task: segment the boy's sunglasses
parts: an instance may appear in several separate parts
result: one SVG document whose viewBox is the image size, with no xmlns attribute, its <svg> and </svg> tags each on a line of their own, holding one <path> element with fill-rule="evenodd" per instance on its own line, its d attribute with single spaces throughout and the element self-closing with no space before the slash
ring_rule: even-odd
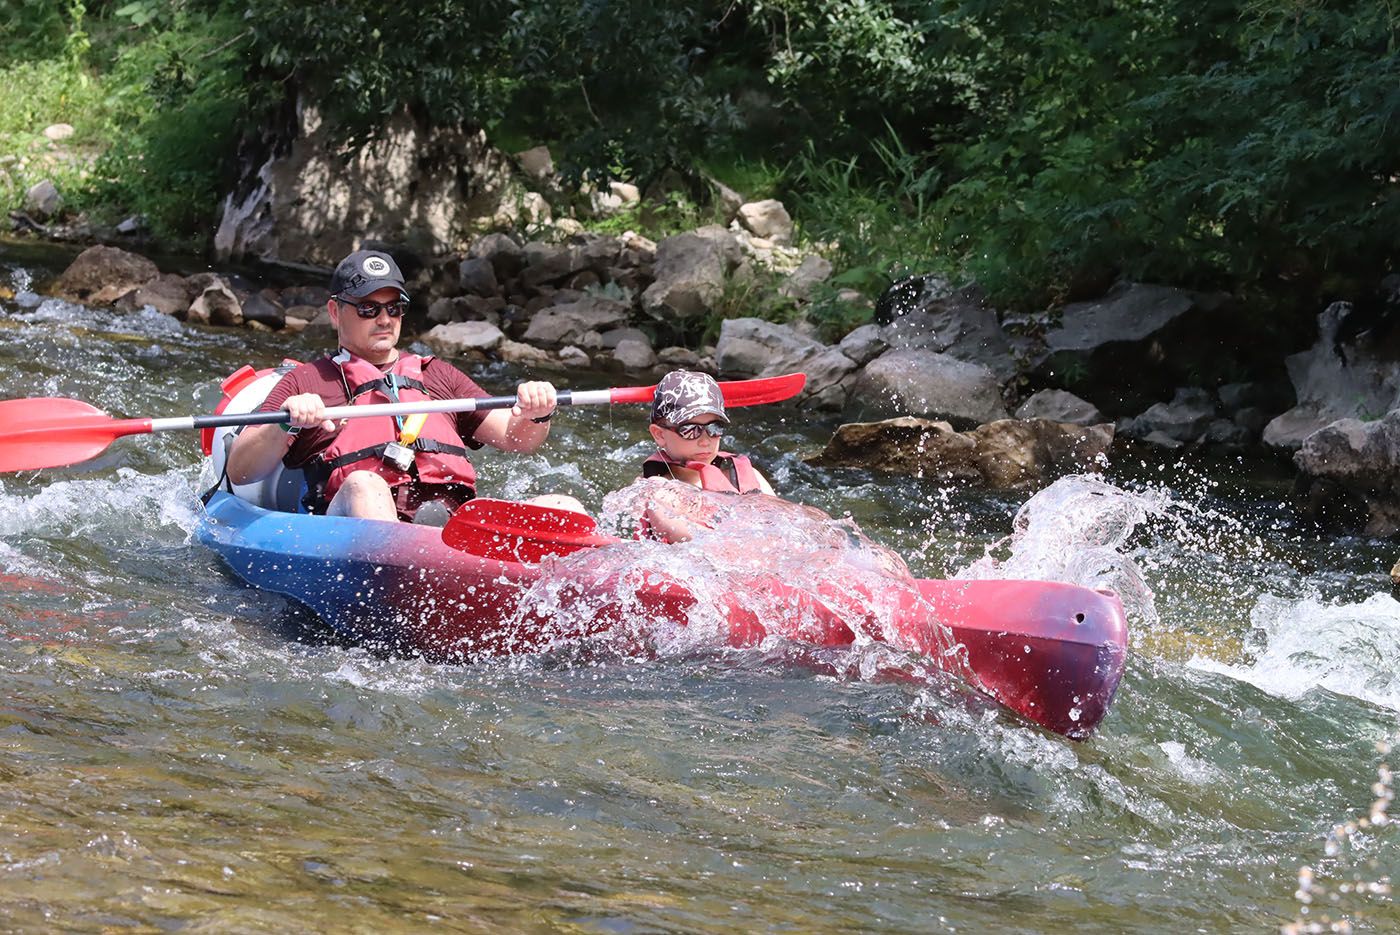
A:
<svg viewBox="0 0 1400 935">
<path fill-rule="evenodd" d="M 392 318 L 400 318 L 407 312 L 409 302 L 399 299 L 386 302 L 381 302 L 366 301 L 355 303 L 337 297 L 337 301 L 344 305 L 353 307 L 360 318 L 368 320 L 377 318 L 381 311 L 385 312 Z"/>
<path fill-rule="evenodd" d="M 688 423 L 675 426 L 666 426 L 687 441 L 693 441 L 699 438 L 703 433 L 715 438 L 722 437 L 726 432 L 727 428 L 723 423 L 716 422 L 708 424 Z"/>
</svg>

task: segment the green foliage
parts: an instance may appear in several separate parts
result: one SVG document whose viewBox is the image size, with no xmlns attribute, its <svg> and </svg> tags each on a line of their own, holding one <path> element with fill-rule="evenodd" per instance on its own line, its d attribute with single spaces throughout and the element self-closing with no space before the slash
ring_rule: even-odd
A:
<svg viewBox="0 0 1400 935">
<path fill-rule="evenodd" d="M 1295 307 L 1311 314 L 1325 297 L 1353 297 L 1395 268 L 1394 231 L 1400 230 L 1400 9 L 1390 0 L 1079 0 L 685 0 L 426 0 L 409 8 L 383 0 L 318 4 L 289 0 L 9 0 L 13 12 L 0 27 L 0 78 L 25 92 L 0 99 L 0 195 L 9 205 L 39 170 L 60 176 L 71 204 L 147 213 L 163 232 L 207 236 L 239 138 L 260 128 L 270 106 L 309 100 L 347 143 L 369 138 L 406 107 L 431 124 L 483 127 L 515 149 L 545 141 L 570 179 L 668 181 L 669 199 L 591 223 L 598 230 L 639 229 L 654 237 L 719 218 L 700 178 L 708 172 L 750 197 L 780 196 L 794 213 L 802 239 L 827 244 L 838 273 L 812 308 L 838 322 L 859 308 L 835 301 L 841 287 L 872 296 L 909 271 L 978 279 L 1000 305 L 1044 308 L 1121 276 L 1232 290 L 1275 318 Z M 55 151 L 38 133 L 58 119 L 79 129 L 71 143 Z M 96 183 L 81 176 L 97 150 L 104 151 Z M 735 293 L 729 307 L 764 306 L 755 295 Z"/>
<path fill-rule="evenodd" d="M 743 273 L 732 276 L 725 281 L 721 295 L 712 305 L 711 311 L 702 323 L 699 338 L 701 343 L 713 343 L 717 341 L 722 323 L 727 319 L 753 317 L 780 323 L 794 321 L 799 311 L 796 302 L 781 295 L 778 290 L 784 279 L 781 274 L 760 266 L 749 266 Z"/>
<path fill-rule="evenodd" d="M 44 178 L 53 179 L 71 210 L 86 212 L 108 222 L 130 213 L 145 214 L 155 234 L 170 240 L 204 240 L 212 231 L 230 162 L 258 86 L 246 84 L 240 59 L 242 27 L 235 15 L 191 9 L 183 2 L 133 2 L 119 7 L 108 21 L 94 20 L 80 1 L 67 2 L 67 34 L 49 59 L 13 64 L 0 73 L 7 86 L 25 87 L 27 93 L 0 98 L 0 148 L 14 158 L 0 177 L 0 198 L 7 209 L 19 206 L 28 187 Z M 75 127 L 72 138 L 54 145 L 42 136 L 43 127 L 58 121 Z M 112 36 L 122 37 L 114 52 Z"/>
<path fill-rule="evenodd" d="M 935 222 L 934 210 L 941 185 L 941 173 L 926 155 L 908 151 L 888 124 L 883 137 L 870 142 L 864 163 L 859 156 L 821 159 L 813 143 L 793 162 L 790 199 L 800 218 L 802 233 L 807 239 L 836 245 L 838 271 L 829 284 L 834 287 L 854 289 L 873 299 L 894 281 L 912 273 L 947 269 L 947 258 L 943 256 L 941 227 Z"/>
<path fill-rule="evenodd" d="M 0 16 L 0 70 L 8 71 L 10 66 L 20 63 L 46 60 L 62 53 L 70 22 L 65 7 L 54 0 L 7 0 L 4 16 Z M 5 87 L 24 87 L 21 85 L 5 85 Z"/>
</svg>

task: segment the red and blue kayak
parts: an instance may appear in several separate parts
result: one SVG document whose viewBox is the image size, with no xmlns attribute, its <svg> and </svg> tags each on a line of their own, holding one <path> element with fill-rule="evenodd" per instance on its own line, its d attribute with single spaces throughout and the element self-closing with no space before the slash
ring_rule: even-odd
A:
<svg viewBox="0 0 1400 935">
<path fill-rule="evenodd" d="M 653 640 L 684 631 L 736 649 L 763 646 L 775 640 L 832 651 L 877 642 L 923 667 L 956 676 L 1017 714 L 1050 730 L 1080 740 L 1094 731 L 1112 702 L 1125 665 L 1127 633 L 1123 608 L 1115 593 L 1055 582 L 1015 580 L 946 580 L 860 575 L 842 577 L 831 556 L 813 556 L 810 575 L 764 573 L 761 555 L 751 572 L 716 581 L 660 568 L 653 550 L 667 546 L 563 531 L 568 550 L 550 545 L 561 529 L 512 528 L 503 511 L 482 509 L 502 501 L 473 501 L 462 508 L 499 524 L 475 530 L 486 538 L 452 536 L 453 528 L 305 514 L 299 510 L 300 472 L 287 472 L 256 485 L 233 487 L 226 482 L 207 497 L 197 534 L 245 582 L 304 604 L 342 637 L 375 649 L 449 663 L 544 651 L 574 641 L 604 637 L 625 651 L 649 652 Z M 254 410 L 278 377 L 247 368 L 226 381 L 222 413 Z M 217 470 L 228 437 L 215 433 L 205 439 Z M 525 549 L 493 548 L 492 538 L 533 546 Z M 543 516 L 550 511 L 524 506 L 518 516 Z M 592 531 L 593 519 L 582 516 L 580 530 Z M 762 550 L 738 540 L 734 550 Z"/>
<path fill-rule="evenodd" d="M 1120 600 L 1113 594 L 1068 584 L 1038 581 L 917 579 L 889 601 L 877 627 L 850 610 L 836 611 L 824 594 L 776 581 L 750 580 L 741 591 L 704 605 L 675 575 L 642 576 L 620 591 L 616 561 L 603 561 L 609 551 L 635 545 L 625 542 L 598 548 L 599 562 L 580 552 L 563 561 L 514 562 L 451 548 L 436 527 L 266 510 L 222 490 L 209 497 L 197 535 L 249 584 L 287 596 L 310 608 L 342 637 L 382 650 L 452 663 L 541 650 L 606 633 L 689 625 L 702 612 L 709 626 L 719 618 L 728 646 L 753 647 L 775 638 L 831 648 L 873 639 L 915 655 L 928 667 L 954 674 L 1032 722 L 1075 739 L 1088 736 L 1102 719 L 1114 696 L 1126 657 L 1126 624 Z M 548 583 L 549 603 L 539 599 L 541 582 Z M 766 620 L 753 607 L 767 608 Z"/>
</svg>

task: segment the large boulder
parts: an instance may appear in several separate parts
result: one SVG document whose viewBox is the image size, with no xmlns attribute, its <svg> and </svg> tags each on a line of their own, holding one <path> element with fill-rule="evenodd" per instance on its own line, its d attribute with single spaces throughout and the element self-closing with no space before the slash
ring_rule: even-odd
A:
<svg viewBox="0 0 1400 935">
<path fill-rule="evenodd" d="M 129 293 L 125 301 L 129 301 L 133 308 L 149 306 L 164 314 L 179 318 L 184 318 L 194 297 L 187 281 L 184 277 L 173 274 L 162 274 Z"/>
<path fill-rule="evenodd" d="M 964 427 L 1008 418 L 995 374 L 984 366 L 959 360 L 949 355 L 927 350 L 891 350 L 865 366 L 856 380 L 850 394 L 847 413 L 860 418 L 883 418 L 906 415 L 948 420 L 956 426 Z"/>
<path fill-rule="evenodd" d="M 1338 420 L 1310 434 L 1293 457 L 1300 473 L 1296 486 L 1295 504 L 1301 513 L 1326 525 L 1373 536 L 1394 536 L 1400 533 L 1400 408 L 1377 421 L 1365 422 L 1355 419 Z"/>
<path fill-rule="evenodd" d="M 124 295 L 156 279 L 161 274 L 155 263 L 146 258 L 115 247 L 96 245 L 83 251 L 60 276 L 53 286 L 53 294 L 66 300 L 92 305 L 106 305 L 114 303 Z"/>
<path fill-rule="evenodd" d="M 555 347 L 581 343 L 584 335 L 591 331 L 601 332 L 626 325 L 630 308 L 625 304 L 597 296 L 588 296 L 577 301 L 549 307 L 538 312 L 531 320 L 523 336 L 524 342 Z"/>
<path fill-rule="evenodd" d="M 1103 414 L 1092 404 L 1067 391 L 1052 389 L 1037 392 L 1023 402 L 1016 410 L 1015 417 L 1022 420 L 1039 419 L 1084 426 L 1099 424 L 1105 421 Z"/>
<path fill-rule="evenodd" d="M 229 285 L 216 276 L 200 293 L 191 304 L 187 314 L 187 320 L 193 323 L 227 326 L 241 325 L 244 321 L 241 303 Z"/>
<path fill-rule="evenodd" d="M 730 377 L 746 377 L 769 376 L 792 372 L 800 369 L 805 361 L 821 353 L 824 347 L 820 342 L 800 334 L 789 326 L 755 318 L 725 319 L 721 324 L 720 336 L 716 348 L 716 357 L 721 373 Z"/>
<path fill-rule="evenodd" d="M 1264 443 L 1276 448 L 1296 451 L 1312 433 L 1341 419 L 1375 418 L 1400 406 L 1400 347 L 1382 337 L 1364 333 L 1347 340 L 1340 338 L 1345 322 L 1355 311 L 1349 303 L 1338 302 L 1330 305 L 1318 316 L 1318 339 L 1309 349 L 1287 357 L 1286 368 L 1296 395 L 1296 405 L 1270 422 L 1264 432 Z"/>
<path fill-rule="evenodd" d="M 325 126 L 316 107 L 302 100 L 287 123 L 269 127 L 233 191 L 225 199 L 213 245 L 219 258 L 260 257 L 332 266 L 367 240 L 402 245 L 427 256 L 451 252 L 469 230 L 495 219 L 529 221 L 542 211 L 516 173 L 509 157 L 490 146 L 483 132 L 469 132 L 444 125 L 432 127 L 404 110 L 386 119 L 375 138 L 348 150 L 342 133 Z"/>
<path fill-rule="evenodd" d="M 497 326 L 485 321 L 463 321 L 437 325 L 422 336 L 421 340 L 437 353 L 447 356 L 456 356 L 471 352 L 488 352 L 494 350 L 506 340 L 504 333 Z"/>
<path fill-rule="evenodd" d="M 822 453 L 810 461 L 820 466 L 854 466 L 884 472 L 969 482 L 995 489 L 1039 487 L 1065 474 L 1096 470 L 1102 465 L 1115 435 L 1111 423 L 1088 427 L 1040 420 L 1005 420 L 988 423 L 970 432 L 958 433 L 946 422 L 904 417 L 869 423 L 850 423 L 840 426 Z"/>
<path fill-rule="evenodd" d="M 1045 332 L 1043 349 L 1036 357 L 1039 378 L 1054 385 L 1069 382 L 1089 395 L 1110 415 L 1129 415 L 1169 395 L 1175 387 L 1198 381 L 1201 361 L 1219 361 L 1219 348 L 1237 339 L 1223 330 L 1229 319 L 1217 314 L 1225 300 L 1220 296 L 1203 295 L 1171 287 L 1136 283 L 1121 283 L 1100 299 L 1065 305 L 1059 323 Z"/>
<path fill-rule="evenodd" d="M 725 280 L 738 266 L 742 259 L 737 242 L 727 230 L 714 225 L 666 238 L 657 244 L 653 283 L 642 293 L 641 305 L 644 312 L 663 323 L 683 325 L 696 322 L 708 314 L 723 292 Z"/>
<path fill-rule="evenodd" d="M 716 347 L 716 358 L 721 374 L 733 377 L 765 377 L 800 371 L 806 374 L 807 380 L 798 401 L 817 408 L 839 410 L 845 405 L 858 365 L 838 347 L 830 347 L 799 333 L 789 326 L 754 318 L 725 320 L 721 325 L 720 339 Z"/>
<path fill-rule="evenodd" d="M 931 277 L 921 277 L 922 287 L 907 300 L 882 328 L 881 337 L 892 348 L 903 350 L 929 350 L 944 353 L 961 360 L 986 366 L 1002 381 L 1010 380 L 1017 372 L 1012 346 L 1001 326 L 998 313 L 987 301 L 985 294 L 976 283 L 953 291 L 944 281 Z"/>
</svg>

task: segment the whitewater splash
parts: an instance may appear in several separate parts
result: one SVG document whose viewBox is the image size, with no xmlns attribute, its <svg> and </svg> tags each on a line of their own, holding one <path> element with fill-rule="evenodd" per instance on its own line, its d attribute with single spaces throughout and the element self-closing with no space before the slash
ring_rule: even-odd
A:
<svg viewBox="0 0 1400 935">
<path fill-rule="evenodd" d="M 562 633 L 575 633 L 600 612 L 620 617 L 623 625 L 610 630 L 607 639 L 625 655 L 634 654 L 639 641 L 658 655 L 679 655 L 731 646 L 734 619 L 752 620 L 762 635 L 757 650 L 810 657 L 822 634 L 849 623 L 852 640 L 840 650 L 837 666 L 847 676 L 865 678 L 892 667 L 909 667 L 898 648 L 908 639 L 899 637 L 896 615 L 910 616 L 910 593 L 917 595 L 918 586 L 901 557 L 868 539 L 850 518 L 834 519 L 816 509 L 770 497 L 743 497 L 705 492 L 673 481 L 647 478 L 605 497 L 600 527 L 623 539 L 619 546 L 556 560 L 566 572 L 574 563 L 587 568 L 590 579 L 609 581 L 609 587 L 584 599 L 570 589 L 570 575 L 544 575 L 530 587 L 521 614 L 550 620 Z M 706 524 L 690 542 L 667 544 L 637 535 L 647 505 L 659 496 L 704 517 Z M 663 625 L 668 618 L 637 595 L 655 592 L 655 585 L 673 582 L 695 599 L 683 627 Z M 945 628 L 932 628 L 923 636 L 929 645 L 952 652 L 956 643 Z M 759 621 L 783 621 L 781 628 L 762 627 Z"/>
<path fill-rule="evenodd" d="M 960 579 L 1017 578 L 1064 581 L 1091 587 L 1109 587 L 1118 592 L 1133 624 L 1133 645 L 1137 652 L 1179 658 L 1194 668 L 1245 682 L 1277 697 L 1296 700 L 1317 689 L 1351 697 L 1400 712 L 1400 602 L 1386 592 L 1355 600 L 1321 597 L 1323 582 L 1302 580 L 1279 553 L 1287 547 L 1287 536 L 1263 537 L 1242 518 L 1208 505 L 1203 491 L 1185 495 L 1158 484 L 1127 490 L 1095 475 L 1064 477 L 1031 497 L 1017 512 L 1011 532 L 953 576 Z M 1188 478 L 1208 490 L 1215 482 Z"/>
</svg>

